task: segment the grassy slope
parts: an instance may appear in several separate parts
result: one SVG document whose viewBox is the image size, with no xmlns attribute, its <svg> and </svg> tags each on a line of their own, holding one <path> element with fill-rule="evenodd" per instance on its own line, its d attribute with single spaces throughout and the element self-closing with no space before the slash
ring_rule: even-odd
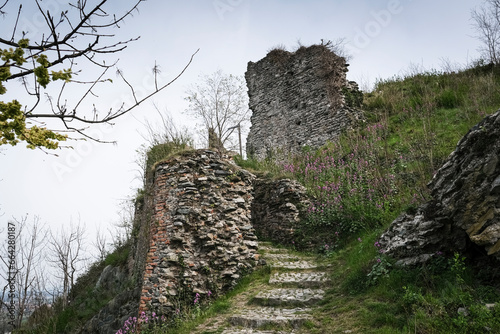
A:
<svg viewBox="0 0 500 334">
<path fill-rule="evenodd" d="M 400 212 L 425 200 L 428 195 L 425 185 L 454 148 L 458 140 L 475 124 L 487 114 L 494 112 L 500 105 L 500 68 L 479 67 L 461 72 L 448 74 L 426 73 L 379 82 L 372 93 L 365 94 L 366 128 L 344 135 L 337 144 L 331 144 L 316 152 L 309 151 L 291 160 L 292 170 L 268 162 L 242 161 L 243 167 L 300 179 L 319 200 L 329 198 L 317 188 L 327 182 L 336 182 L 347 186 L 339 189 L 353 194 L 352 188 L 356 188 L 359 194 L 371 189 L 381 204 L 381 209 L 355 195 L 344 197 L 342 215 L 330 201 L 331 210 L 311 215 L 298 238 L 319 240 L 317 247 L 336 269 L 332 286 L 320 310 L 316 312 L 314 326 L 306 330 L 311 333 L 341 333 L 347 330 L 360 333 L 471 333 L 500 332 L 500 307 L 487 311 L 484 304 L 500 302 L 499 282 L 494 272 L 479 271 L 462 258 L 449 254 L 424 267 L 404 270 L 393 268 L 390 259 L 383 258 L 375 244 L 378 236 Z M 230 308 L 232 296 L 244 291 L 250 280 L 259 280 L 269 274 L 260 272 L 248 278 L 233 292 L 198 314 L 189 314 L 186 318 L 195 318 L 194 322 L 182 320 L 168 333 L 187 333 L 204 319 Z M 89 317 L 93 308 L 79 308 L 77 314 L 71 309 L 57 315 L 42 327 L 66 327 L 75 321 L 79 324 Z M 327 159 L 346 162 L 343 168 L 314 170 L 305 175 L 305 166 L 320 167 Z M 368 178 L 375 175 L 381 179 L 380 183 L 360 182 L 345 176 L 346 172 Z M 462 307 L 467 308 L 469 315 L 464 317 L 457 312 Z M 80 297 L 84 306 L 87 290 L 83 289 Z M 163 333 L 164 329 L 159 328 L 149 331 L 153 333 Z M 369 168 L 361 167 L 360 161 L 368 162 Z M 88 305 L 98 306 L 105 299 Z M 335 236 L 334 231 L 341 231 L 340 237 Z"/>
<path fill-rule="evenodd" d="M 343 136 L 339 141 L 314 152 L 309 151 L 293 159 L 283 170 L 266 162 L 245 161 L 244 165 L 258 169 L 266 169 L 296 178 L 303 182 L 317 199 L 321 212 L 315 211 L 304 224 L 302 238 L 320 239 L 316 249 L 323 252 L 337 269 L 329 295 L 322 308 L 316 315 L 316 325 L 310 333 L 341 333 L 346 330 L 362 333 L 471 333 L 500 332 L 500 306 L 488 311 L 485 304 L 500 302 L 500 287 L 497 270 L 479 269 L 455 254 L 444 254 L 432 263 L 420 268 L 404 269 L 394 268 L 390 259 L 385 258 L 376 245 L 376 239 L 399 213 L 424 201 L 429 197 L 426 185 L 455 147 L 460 138 L 477 122 L 500 107 L 500 67 L 483 66 L 455 73 L 423 73 L 379 82 L 374 91 L 365 95 L 366 127 Z M 361 195 L 373 190 L 374 201 L 379 200 L 380 205 L 374 206 Z M 343 193 L 342 207 L 332 201 L 333 194 Z M 334 192 L 321 187 L 333 182 L 337 185 Z M 335 160 L 335 168 L 324 168 L 326 162 Z M 360 182 L 345 174 L 365 177 L 365 181 Z M 377 176 L 383 181 L 375 184 L 367 179 Z M 334 236 L 334 231 L 341 231 L 341 237 Z M 467 308 L 467 316 L 458 312 Z"/>
<path fill-rule="evenodd" d="M 359 231 L 359 241 L 352 237 L 346 242 L 347 246 L 341 250 L 331 252 L 327 255 L 337 268 L 334 280 L 337 284 L 331 289 L 321 312 L 317 314 L 318 332 L 339 333 L 345 330 L 367 333 L 471 333 L 500 332 L 500 307 L 488 310 L 484 304 L 500 302 L 500 289 L 497 270 L 480 269 L 468 263 L 466 259 L 453 254 L 446 254 L 429 264 L 419 268 L 405 269 L 393 268 L 390 259 L 386 259 L 379 251 L 375 243 L 382 230 L 390 224 L 390 219 L 381 222 L 380 226 Z M 477 122 L 500 107 L 500 68 L 482 67 L 451 74 L 427 73 L 404 78 L 397 78 L 378 83 L 374 92 L 365 95 L 365 109 L 371 124 L 382 122 L 386 127 L 386 131 L 380 143 L 386 155 L 382 162 L 403 161 L 398 168 L 389 169 L 382 167 L 378 170 L 382 173 L 393 172 L 398 188 L 398 196 L 403 197 L 392 210 L 395 215 L 411 204 L 410 194 L 418 193 L 418 203 L 428 196 L 425 185 L 451 152 L 460 138 Z M 349 151 L 357 134 L 352 134 L 343 138 L 344 151 Z M 462 308 L 467 309 L 468 316 L 458 313 Z"/>
</svg>

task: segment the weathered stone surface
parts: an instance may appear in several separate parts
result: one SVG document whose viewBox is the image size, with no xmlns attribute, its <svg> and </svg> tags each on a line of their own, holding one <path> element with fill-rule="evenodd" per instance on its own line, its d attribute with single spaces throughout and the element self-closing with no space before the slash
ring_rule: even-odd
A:
<svg viewBox="0 0 500 334">
<path fill-rule="evenodd" d="M 102 309 L 81 328 L 77 333 L 84 334 L 94 334 L 98 333 L 105 334 L 114 334 L 125 322 L 130 316 L 136 316 L 139 304 L 138 302 L 141 291 L 139 287 L 132 290 L 123 289 L 126 282 L 125 280 L 112 286 L 113 289 L 121 288 L 123 291 L 119 293 Z M 100 293 L 98 290 L 94 293 Z"/>
<path fill-rule="evenodd" d="M 139 311 L 154 311 L 158 314 L 168 314 L 175 311 L 172 301 L 182 295 L 189 298 L 197 293 L 203 298 L 210 292 L 222 292 L 234 286 L 242 275 L 252 270 L 258 259 L 254 230 L 250 223 L 252 196 L 252 183 L 254 176 L 233 164 L 229 159 L 209 150 L 198 150 L 169 160 L 159 164 L 156 168 L 152 193 L 154 204 L 154 215 L 150 222 L 150 236 Z"/>
<path fill-rule="evenodd" d="M 243 310 L 238 314 L 233 315 L 229 319 L 230 323 L 235 326 L 242 326 L 252 328 L 258 328 L 266 326 L 290 326 L 296 328 L 302 325 L 306 320 L 313 319 L 309 313 L 311 309 L 303 308 L 285 309 L 269 308 L 263 307 L 261 308 L 255 308 Z"/>
<path fill-rule="evenodd" d="M 280 288 L 259 292 L 254 298 L 254 302 L 255 302 L 261 305 L 274 306 L 309 306 L 321 301 L 324 297 L 324 291 L 320 289 L 300 288 Z"/>
<path fill-rule="evenodd" d="M 286 331 L 288 332 L 280 331 L 262 331 L 250 328 L 239 329 L 237 328 L 230 328 L 223 331 L 222 334 L 292 334 L 296 332 L 292 331 Z"/>
<path fill-rule="evenodd" d="M 471 251 L 473 246 L 483 248 L 485 253 L 500 260 L 500 110 L 487 117 L 473 128 L 459 142 L 455 150 L 429 184 L 432 200 L 419 208 L 416 214 L 405 213 L 393 222 L 389 229 L 381 238 L 381 243 L 387 253 L 399 259 L 400 264 L 413 264 L 425 261 L 438 252 Z"/>
<path fill-rule="evenodd" d="M 260 237 L 285 245 L 291 245 L 294 241 L 295 228 L 305 214 L 310 202 L 305 189 L 299 182 L 288 179 L 273 180 L 263 179 L 257 179 L 254 183 L 254 199 L 252 207 L 252 224 Z"/>
<path fill-rule="evenodd" d="M 273 50 L 263 59 L 255 63 L 249 62 L 247 71 L 245 75 L 248 87 L 249 105 L 252 112 L 251 121 L 252 125 L 247 140 L 247 153 L 261 159 L 281 151 L 287 153 L 300 151 L 303 146 L 318 147 L 335 138 L 344 130 L 354 125 L 361 116 L 361 112 L 355 108 L 361 104 L 362 98 L 355 83 L 346 81 L 347 66 L 345 59 L 336 55 L 323 45 L 314 45 L 309 47 L 302 47 L 293 53 L 282 50 Z"/>
<path fill-rule="evenodd" d="M 279 284 L 287 286 L 292 285 L 303 288 L 315 288 L 324 286 L 330 283 L 329 279 L 325 272 L 285 272 L 283 273 L 276 273 L 272 275 L 269 281 L 269 285 L 270 284 L 280 285 Z"/>
<path fill-rule="evenodd" d="M 274 260 L 276 261 L 269 261 L 269 263 L 272 267 L 280 269 L 315 269 L 319 267 L 320 266 L 313 261 L 302 260 L 294 261 L 278 260 Z"/>
</svg>

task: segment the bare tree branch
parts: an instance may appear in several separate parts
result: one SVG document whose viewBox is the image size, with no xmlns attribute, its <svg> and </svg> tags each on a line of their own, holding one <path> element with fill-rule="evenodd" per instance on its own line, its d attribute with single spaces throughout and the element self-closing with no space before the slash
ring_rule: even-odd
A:
<svg viewBox="0 0 500 334">
<path fill-rule="evenodd" d="M 472 10 L 471 15 L 474 22 L 473 24 L 477 33 L 477 37 L 483 44 L 479 50 L 486 61 L 488 61 L 494 64 L 500 64 L 500 0 L 485 0 L 484 4 L 480 7 Z"/>
<path fill-rule="evenodd" d="M 88 108 L 84 104 L 92 104 L 91 98 L 96 96 L 97 87 L 110 80 L 104 77 L 108 69 L 116 66 L 118 60 L 106 61 L 105 57 L 121 52 L 140 37 L 117 41 L 114 31 L 128 18 L 138 11 L 139 6 L 144 0 L 134 0 L 128 9 L 121 13 L 111 13 L 110 0 L 102 0 L 92 5 L 87 1 L 77 1 L 73 3 L 61 4 L 62 10 L 60 15 L 45 8 L 46 4 L 40 0 L 28 3 L 34 6 L 43 19 L 39 37 L 33 36 L 29 32 L 18 32 L 18 23 L 25 10 L 23 4 L 19 5 L 15 22 L 11 29 L 2 29 L 0 36 L 0 48 L 14 48 L 24 53 L 24 60 L 15 61 L 7 59 L 0 67 L 8 70 L 8 76 L 0 82 L 9 82 L 15 79 L 21 79 L 28 96 L 35 97 L 24 109 L 24 118 L 44 120 L 57 119 L 61 121 L 62 129 L 49 130 L 54 132 L 67 131 L 100 142 L 104 142 L 85 133 L 89 125 L 106 123 L 111 124 L 113 120 L 129 112 L 176 81 L 190 65 L 198 51 L 194 52 L 187 64 L 174 79 L 164 84 L 158 82 L 159 66 L 155 63 L 153 70 L 155 87 L 142 99 L 137 96 L 137 88 L 122 72 L 118 72 L 121 80 L 128 88 L 134 99 L 132 105 L 122 105 L 101 115 L 97 114 L 98 108 Z M 73 77 L 82 72 L 77 67 L 87 70 L 85 62 L 76 62 L 75 59 L 81 59 L 96 67 L 103 69 L 94 81 L 86 81 L 91 85 L 84 89 L 81 95 L 71 92 L 71 99 L 65 98 L 65 86 L 85 83 Z M 46 82 L 40 84 L 40 73 L 52 69 L 56 74 L 70 69 L 71 77 L 67 77 L 62 85 L 55 99 L 45 88 L 48 82 L 58 79 L 54 74 L 47 74 Z M 39 111 L 41 94 L 46 95 L 49 101 L 58 101 L 51 104 L 51 112 Z M 10 3 L 6 0 L 0 7 L 0 13 L 5 14 Z M 9 36 L 1 36 L 7 32 Z"/>
<path fill-rule="evenodd" d="M 97 254 L 96 259 L 99 261 L 103 261 L 106 257 L 108 253 L 107 248 L 107 242 L 106 238 L 103 234 L 100 229 L 98 229 L 96 235 L 95 239 L 92 243 L 92 244 L 95 248 L 97 250 Z"/>
<path fill-rule="evenodd" d="M 69 304 L 69 294 L 74 285 L 77 273 L 82 268 L 78 265 L 85 260 L 82 256 L 84 241 L 84 234 L 85 228 L 79 221 L 77 225 L 70 224 L 69 230 L 67 232 L 63 227 L 60 232 L 56 235 L 51 232 L 49 245 L 50 255 L 51 253 L 50 262 L 52 263 L 60 270 L 56 277 L 62 281 L 62 303 L 64 308 Z"/>
<path fill-rule="evenodd" d="M 220 69 L 209 76 L 201 76 L 202 83 L 191 87 L 186 91 L 187 95 L 186 99 L 189 103 L 189 108 L 185 111 L 201 121 L 201 126 L 208 138 L 211 131 L 218 139 L 219 143 L 214 142 L 209 144 L 213 148 L 223 150 L 226 145 L 230 149 L 235 149 L 235 144 L 231 142 L 230 137 L 235 125 L 245 126 L 249 119 L 249 111 L 246 90 L 246 86 L 242 78 L 231 75 L 226 75 Z"/>
<path fill-rule="evenodd" d="M 16 323 L 18 327 L 23 321 L 30 305 L 32 305 L 39 294 L 44 291 L 37 289 L 42 286 L 41 282 L 45 279 L 43 267 L 43 252 L 45 247 L 46 237 L 48 232 L 38 216 L 33 217 L 32 223 L 28 223 L 28 216 L 25 216 L 20 219 L 12 219 L 15 226 L 15 240 L 16 250 L 14 268 L 8 260 L 7 253 L 7 249 L 2 249 L 1 264 L 1 271 L 0 276 L 3 280 L 7 280 L 8 272 L 14 270 L 15 276 L 16 298 L 17 306 Z"/>
</svg>

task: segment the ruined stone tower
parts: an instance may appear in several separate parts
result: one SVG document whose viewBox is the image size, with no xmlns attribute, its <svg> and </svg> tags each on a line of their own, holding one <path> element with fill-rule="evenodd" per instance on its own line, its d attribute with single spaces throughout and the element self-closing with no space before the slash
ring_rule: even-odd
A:
<svg viewBox="0 0 500 334">
<path fill-rule="evenodd" d="M 252 111 L 250 131 L 247 140 L 247 153 L 259 159 L 281 152 L 285 154 L 297 152 L 304 146 L 316 148 L 335 138 L 345 129 L 352 126 L 362 113 L 356 109 L 361 104 L 362 96 L 354 82 L 348 82 L 346 78 L 347 65 L 344 58 L 336 55 L 325 45 L 314 45 L 309 47 L 301 47 L 293 53 L 278 49 L 270 51 L 266 57 L 255 63 L 249 62 L 245 75 L 249 93 L 249 106 Z"/>
</svg>

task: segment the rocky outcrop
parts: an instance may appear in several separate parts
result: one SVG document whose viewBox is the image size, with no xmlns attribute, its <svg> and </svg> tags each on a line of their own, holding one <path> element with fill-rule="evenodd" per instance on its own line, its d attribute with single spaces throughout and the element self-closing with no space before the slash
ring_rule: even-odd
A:
<svg viewBox="0 0 500 334">
<path fill-rule="evenodd" d="M 500 110 L 487 117 L 473 128 L 459 142 L 455 150 L 429 184 L 432 200 L 419 208 L 415 214 L 405 213 L 394 221 L 387 232 L 382 235 L 380 242 L 388 254 L 399 259 L 399 264 L 412 264 L 425 261 L 439 252 L 479 252 L 500 260 Z"/>
<path fill-rule="evenodd" d="M 252 223 L 259 237 L 285 245 L 290 245 L 294 242 L 295 230 L 297 226 L 310 204 L 305 188 L 299 182 L 288 179 L 273 180 L 265 179 L 257 179 L 254 183 L 254 201 L 252 207 Z"/>
<path fill-rule="evenodd" d="M 155 170 L 153 192 L 154 212 L 150 224 L 149 250 L 147 256 L 140 303 L 140 312 L 145 311 L 168 315 L 185 305 L 192 305 L 197 293 L 202 298 L 224 291 L 234 286 L 242 275 L 252 270 L 258 259 L 256 237 L 250 221 L 250 207 L 252 203 L 252 182 L 255 177 L 250 173 L 241 169 L 215 152 L 207 150 L 199 150 L 179 155 L 157 165 Z"/>
<path fill-rule="evenodd" d="M 122 292 L 117 294 L 111 301 L 107 303 L 105 307 L 99 311 L 99 313 L 86 323 L 84 327 L 77 333 L 84 334 L 94 334 L 98 333 L 107 334 L 115 334 L 130 317 L 137 316 L 138 301 L 141 291 L 139 287 L 132 290 L 126 289 Z"/>
<path fill-rule="evenodd" d="M 129 270 L 124 266 L 115 266 L 109 265 L 104 267 L 101 272 L 97 281 L 92 288 L 92 294 L 99 297 L 90 302 L 94 303 L 98 300 L 109 300 L 103 308 L 81 327 L 78 331 L 73 332 L 83 334 L 93 334 L 97 333 L 108 334 L 115 334 L 117 331 L 129 317 L 137 316 L 138 304 L 141 291 L 139 286 L 134 286 Z M 84 299 L 78 307 L 87 308 L 89 301 Z"/>
<path fill-rule="evenodd" d="M 316 148 L 337 137 L 341 132 L 350 127 L 361 117 L 361 113 L 357 108 L 361 106 L 362 96 L 356 84 L 346 80 L 347 65 L 344 58 L 336 55 L 325 45 L 314 45 L 309 47 L 301 47 L 293 53 L 278 49 L 273 50 L 263 59 L 255 63 L 249 62 L 246 76 L 249 98 L 249 106 L 252 111 L 250 132 L 247 138 L 247 153 L 260 159 L 281 153 L 286 154 L 300 151 L 305 146 Z"/>
</svg>

